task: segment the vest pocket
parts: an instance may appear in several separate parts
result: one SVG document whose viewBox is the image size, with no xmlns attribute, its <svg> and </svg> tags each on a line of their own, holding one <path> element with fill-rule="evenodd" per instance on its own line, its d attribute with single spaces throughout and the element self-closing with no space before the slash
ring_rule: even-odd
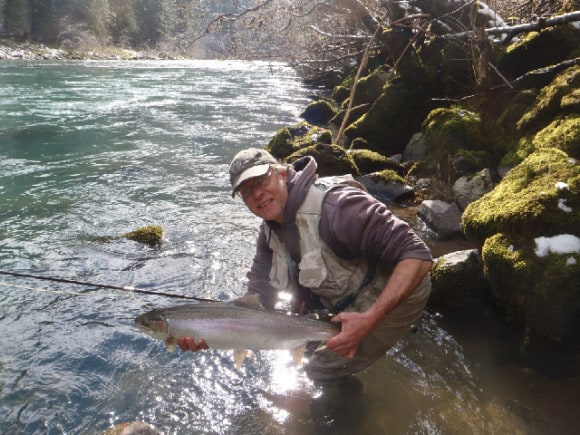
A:
<svg viewBox="0 0 580 435">
<path fill-rule="evenodd" d="M 320 249 L 315 250 L 311 250 L 303 256 L 299 266 L 300 267 L 299 276 L 299 281 L 301 285 L 310 288 L 315 288 L 320 286 L 327 277 L 327 269 L 324 263 Z"/>
</svg>

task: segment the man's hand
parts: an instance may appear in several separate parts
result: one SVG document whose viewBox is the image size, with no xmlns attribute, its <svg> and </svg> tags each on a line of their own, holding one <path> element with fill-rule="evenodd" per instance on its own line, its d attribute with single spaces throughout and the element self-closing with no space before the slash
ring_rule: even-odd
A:
<svg viewBox="0 0 580 435">
<path fill-rule="evenodd" d="M 367 313 L 349 312 L 341 312 L 332 318 L 332 322 L 342 322 L 341 332 L 328 340 L 327 347 L 340 356 L 346 358 L 353 358 L 355 355 L 362 340 L 372 331 L 375 326 L 375 322 Z"/>
<path fill-rule="evenodd" d="M 195 340 L 193 337 L 182 337 L 184 336 L 178 338 L 178 345 L 183 352 L 190 350 L 193 351 L 198 351 L 204 349 L 209 349 L 207 343 L 202 339 Z"/>
</svg>

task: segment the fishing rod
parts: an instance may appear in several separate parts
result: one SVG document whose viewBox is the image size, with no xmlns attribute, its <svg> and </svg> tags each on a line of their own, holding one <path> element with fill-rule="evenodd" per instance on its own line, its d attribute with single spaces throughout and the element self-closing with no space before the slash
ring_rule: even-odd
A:
<svg viewBox="0 0 580 435">
<path fill-rule="evenodd" d="M 38 275 L 5 271 L 0 270 L 0 275 L 29 278 L 48 281 L 64 283 L 87 286 L 124 291 L 128 292 L 168 297 L 175 298 L 192 300 L 204 302 L 217 302 L 216 300 L 212 299 L 169 293 L 155 291 L 136 288 L 129 286 L 120 286 L 87 282 L 76 280 Z"/>
</svg>

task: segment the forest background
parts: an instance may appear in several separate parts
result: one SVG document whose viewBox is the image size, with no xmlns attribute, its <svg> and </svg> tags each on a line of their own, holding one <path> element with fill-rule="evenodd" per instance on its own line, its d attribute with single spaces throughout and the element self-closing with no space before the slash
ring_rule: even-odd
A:
<svg viewBox="0 0 580 435">
<path fill-rule="evenodd" d="M 478 1 L 426 1 L 334 0 L 120 0 L 0 0 L 0 39 L 42 43 L 60 49 L 87 53 L 104 51 L 113 47 L 135 50 L 157 57 L 218 58 L 277 60 L 289 62 L 306 77 L 325 75 L 330 71 L 343 72 L 357 65 L 371 36 L 379 23 L 380 16 L 384 18 L 383 25 L 390 25 L 402 20 L 405 27 L 421 26 L 421 20 L 439 16 L 448 28 L 445 32 L 454 33 L 472 30 L 455 18 L 457 10 L 466 9 Z M 572 0 L 495 0 L 489 3 L 489 9 L 497 14 L 497 25 L 502 26 L 533 22 L 561 11 L 572 11 L 576 9 Z"/>
</svg>

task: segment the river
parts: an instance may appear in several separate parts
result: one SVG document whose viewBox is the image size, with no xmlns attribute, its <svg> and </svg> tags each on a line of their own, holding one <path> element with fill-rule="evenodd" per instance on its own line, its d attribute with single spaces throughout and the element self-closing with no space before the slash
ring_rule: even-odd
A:
<svg viewBox="0 0 580 435">
<path fill-rule="evenodd" d="M 135 287 L 156 291 L 227 300 L 244 294 L 245 274 L 252 259 L 259 221 L 229 194 L 228 163 L 236 152 L 248 146 L 264 146 L 278 128 L 296 123 L 311 91 L 303 86 L 292 69 L 280 63 L 222 61 L 42 62 L 2 61 L 0 69 L 0 270 Z M 427 309 L 416 333 L 406 336 L 382 359 L 347 385 L 323 388 L 312 383 L 285 352 L 259 352 L 237 372 L 229 352 L 168 353 L 161 342 L 145 336 L 133 326 L 133 318 L 148 309 L 180 303 L 173 299 L 25 278 L 0 276 L 0 434 L 99 434 L 115 424 L 144 420 L 167 434 L 319 434 L 359 434 L 576 433 L 580 385 L 577 356 L 551 349 L 518 352 L 518 338 L 495 322 L 454 321 Z M 160 247 L 149 247 L 118 236 L 150 223 L 163 226 L 164 238 Z M 443 246 L 431 241 L 435 251 Z M 420 222 L 412 222 L 422 232 Z"/>
</svg>

